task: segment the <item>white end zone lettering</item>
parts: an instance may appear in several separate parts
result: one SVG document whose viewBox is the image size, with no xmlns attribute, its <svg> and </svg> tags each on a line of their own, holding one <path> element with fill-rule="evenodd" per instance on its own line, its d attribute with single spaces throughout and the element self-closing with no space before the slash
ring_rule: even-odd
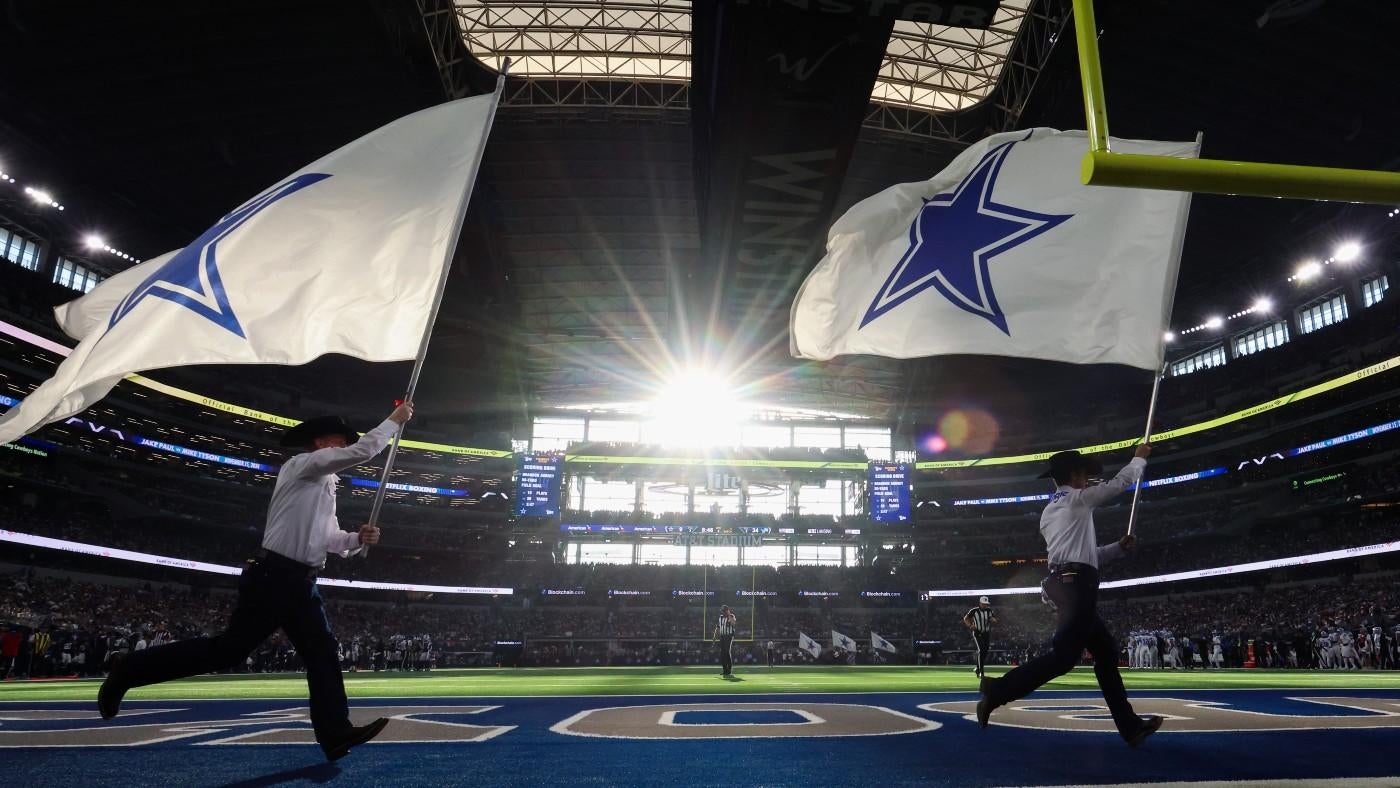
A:
<svg viewBox="0 0 1400 788">
<path fill-rule="evenodd" d="M 436 717 L 479 714 L 501 708 L 495 706 L 356 706 L 351 709 L 352 724 L 363 725 L 379 717 L 388 717 L 391 723 L 369 744 L 420 743 L 470 743 L 487 741 L 512 730 L 517 726 L 477 725 L 443 720 Z M 307 708 L 302 707 L 278 711 L 264 712 L 254 716 L 282 717 L 299 723 L 297 727 L 265 729 L 197 744 L 202 745 L 291 744 L 315 744 Z"/>
<path fill-rule="evenodd" d="M 1131 703 L 1138 714 L 1157 714 L 1167 719 L 1159 733 L 1211 733 L 1333 729 L 1400 728 L 1400 701 L 1389 698 L 1324 697 L 1289 697 L 1285 699 L 1319 706 L 1317 714 L 1283 714 L 1238 708 L 1223 702 L 1158 697 L 1134 698 Z M 1085 698 L 1056 698 L 1014 701 L 996 710 L 989 721 L 993 725 L 1052 731 L 1095 733 L 1117 733 L 1102 697 Z M 921 704 L 918 708 L 927 711 L 962 715 L 965 719 L 975 720 L 975 700 Z M 1327 714 L 1327 707 L 1339 707 L 1368 713 L 1343 715 Z"/>
<path fill-rule="evenodd" d="M 812 703 L 701 703 L 606 707 L 584 710 L 552 726 L 551 732 L 571 736 L 639 740 L 658 739 L 789 738 L 878 736 L 917 733 L 939 729 L 942 723 L 917 717 L 884 707 L 860 704 Z M 676 722 L 676 714 L 686 712 L 727 712 L 739 713 L 788 712 L 799 718 L 802 722 L 740 722 L 689 724 Z"/>
<path fill-rule="evenodd" d="M 308 713 L 305 706 L 244 714 L 236 718 L 177 722 L 128 724 L 100 722 L 96 714 L 85 710 L 26 710 L 4 711 L 5 719 L 31 721 L 93 720 L 95 727 L 30 730 L 0 730 L 0 749 L 19 747 L 129 747 L 156 744 L 254 728 L 248 732 L 190 743 L 196 745 L 315 744 Z M 502 708 L 498 706 L 356 706 L 351 709 L 352 723 L 364 724 L 378 717 L 387 717 L 392 721 L 371 744 L 414 743 L 466 743 L 487 741 L 515 729 L 516 726 L 475 725 L 441 718 L 478 714 Z M 136 709 L 123 713 L 122 717 L 186 711 L 182 709 Z"/>
</svg>

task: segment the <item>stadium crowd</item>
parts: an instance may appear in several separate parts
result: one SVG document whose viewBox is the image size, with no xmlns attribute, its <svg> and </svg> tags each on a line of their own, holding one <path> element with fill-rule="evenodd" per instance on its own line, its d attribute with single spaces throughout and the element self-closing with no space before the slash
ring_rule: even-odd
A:
<svg viewBox="0 0 1400 788">
<path fill-rule="evenodd" d="M 680 600 L 668 606 L 605 605 L 553 607 L 495 598 L 476 605 L 429 601 L 374 602 L 345 596 L 333 589 L 326 591 L 328 614 L 339 633 L 345 669 L 405 669 L 486 664 L 601 665 L 703 664 L 712 660 L 711 645 L 705 642 L 705 625 L 716 606 Z M 1391 572 L 1298 585 L 1193 591 L 1187 583 L 1169 586 L 1172 596 L 1108 596 L 1102 612 L 1121 641 L 1124 665 L 1139 666 L 1135 648 L 1151 637 L 1154 659 L 1141 667 L 1256 667 L 1394 668 L 1400 635 L 1400 591 L 1393 586 Z M 99 676 L 121 652 L 220 630 L 231 609 L 229 591 L 38 573 L 28 570 L 0 576 L 0 670 L 5 677 Z M 961 627 L 962 599 L 888 609 L 835 607 L 795 608 L 756 604 L 740 620 L 739 663 L 765 662 L 771 657 L 785 665 L 813 660 L 797 648 L 799 632 L 825 643 L 834 629 L 862 644 L 855 655 L 829 649 L 818 659 L 833 662 L 892 661 L 934 663 L 963 659 L 969 642 Z M 1026 659 L 1045 647 L 1054 619 L 1044 607 L 1021 597 L 999 604 L 993 651 L 1010 663 Z M 295 651 L 277 634 L 252 654 L 243 669 L 256 672 L 298 669 Z M 899 654 L 872 653 L 865 644 L 871 631 L 899 646 Z M 1215 644 L 1222 649 L 1218 665 L 1210 662 Z M 1348 662 L 1342 649 L 1357 649 Z"/>
</svg>

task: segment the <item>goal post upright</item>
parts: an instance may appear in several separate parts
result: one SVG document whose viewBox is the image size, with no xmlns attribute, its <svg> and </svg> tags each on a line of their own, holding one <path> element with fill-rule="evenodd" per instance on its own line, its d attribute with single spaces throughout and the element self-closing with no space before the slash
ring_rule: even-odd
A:
<svg viewBox="0 0 1400 788">
<path fill-rule="evenodd" d="M 1084 185 L 1111 186 L 1311 200 L 1400 205 L 1400 172 L 1377 171 L 1298 165 L 1115 153 L 1110 150 L 1107 112 L 1093 0 L 1072 0 L 1075 30 L 1089 146 L 1081 164 L 1081 178 Z"/>
</svg>

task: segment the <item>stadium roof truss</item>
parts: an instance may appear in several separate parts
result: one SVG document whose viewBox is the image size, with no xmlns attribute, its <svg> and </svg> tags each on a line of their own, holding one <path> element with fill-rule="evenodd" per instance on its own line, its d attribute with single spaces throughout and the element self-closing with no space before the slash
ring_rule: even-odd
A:
<svg viewBox="0 0 1400 788">
<path fill-rule="evenodd" d="M 469 52 L 486 66 L 497 70 L 509 56 L 513 77 L 504 100 L 507 105 L 560 108 L 607 107 L 688 110 L 691 60 L 691 2 L 687 0 L 556 0 L 529 2 L 498 0 L 455 0 L 456 26 Z M 1003 0 L 986 31 L 911 21 L 896 21 L 871 98 L 865 125 L 893 132 L 955 142 L 967 142 L 988 132 L 1013 128 L 1054 45 L 1069 19 L 1068 0 Z M 439 52 L 448 52 L 446 0 L 419 0 L 431 38 Z M 959 115 L 990 100 L 995 117 L 958 124 Z M 444 69 L 451 65 L 440 55 Z"/>
<path fill-rule="evenodd" d="M 520 310 L 517 336 L 525 388 L 541 406 L 565 407 L 638 394 L 627 383 L 652 377 L 638 358 L 659 357 L 675 323 L 672 288 L 674 270 L 690 270 L 698 253 L 689 133 L 692 50 L 692 0 L 417 0 L 445 90 L 454 97 L 472 93 L 464 63 L 496 70 L 512 59 L 503 103 L 518 110 L 498 118 L 503 130 L 483 167 L 501 214 L 502 241 Z M 889 141 L 965 143 L 1016 125 L 1037 78 L 1070 17 L 1068 0 L 1002 0 L 989 29 L 975 30 L 909 21 L 896 21 L 866 113 L 864 125 Z M 767 383 L 765 393 L 788 406 L 892 418 L 910 389 L 897 364 L 881 359 L 852 357 L 813 368 L 787 361 L 750 372 Z M 620 149 L 611 129 L 571 125 L 567 131 L 534 121 L 601 115 L 643 122 Z"/>
</svg>

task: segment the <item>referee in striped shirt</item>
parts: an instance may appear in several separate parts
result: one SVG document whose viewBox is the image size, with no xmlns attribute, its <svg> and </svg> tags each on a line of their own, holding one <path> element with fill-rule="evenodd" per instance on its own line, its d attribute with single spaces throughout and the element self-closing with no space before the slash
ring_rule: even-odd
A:
<svg viewBox="0 0 1400 788">
<path fill-rule="evenodd" d="M 984 671 L 990 648 L 990 630 L 992 625 L 998 623 L 987 596 L 981 596 L 977 607 L 971 609 L 963 616 L 963 625 L 972 632 L 977 651 L 975 675 L 980 678 L 984 675 Z"/>
<path fill-rule="evenodd" d="M 720 657 L 723 670 L 722 676 L 727 677 L 731 676 L 733 666 L 731 649 L 735 631 L 737 617 L 728 605 L 722 605 L 718 621 L 714 631 L 714 637 L 719 641 Z"/>
</svg>

